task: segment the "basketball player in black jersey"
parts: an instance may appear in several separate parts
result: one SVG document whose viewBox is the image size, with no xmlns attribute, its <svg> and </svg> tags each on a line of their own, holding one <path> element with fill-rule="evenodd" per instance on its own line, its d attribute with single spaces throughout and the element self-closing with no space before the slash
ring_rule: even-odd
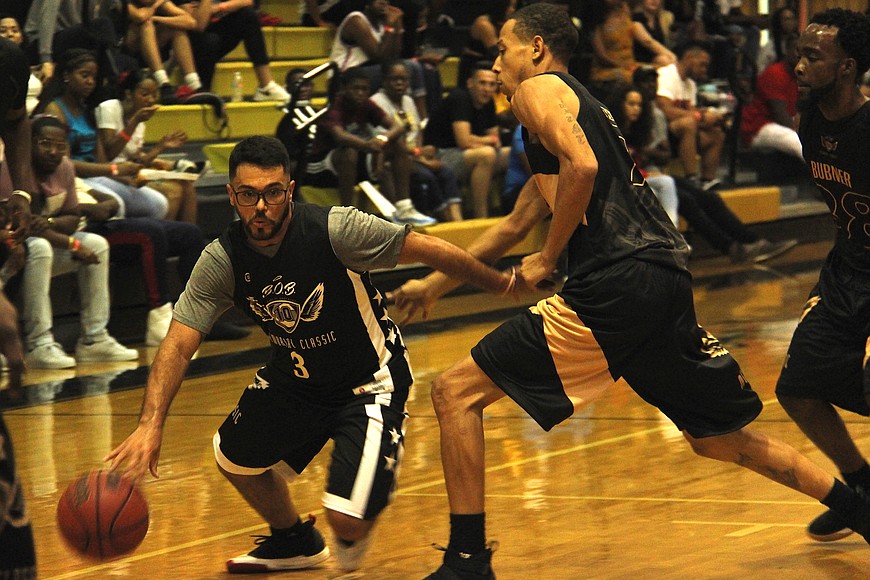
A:
<svg viewBox="0 0 870 580">
<path fill-rule="evenodd" d="M 289 174 L 289 156 L 279 140 L 268 137 L 252 137 L 239 143 L 230 155 L 228 197 L 240 219 L 205 249 L 174 309 L 171 326 L 153 361 L 138 428 L 107 457 L 115 468 L 126 462 L 126 471 L 137 480 L 148 470 L 156 477 L 165 420 L 191 358 L 217 317 L 234 303 L 266 333 L 272 346 L 270 357 L 245 390 L 238 403 L 214 435 L 213 446 L 219 470 L 270 526 L 271 534 L 257 542 L 256 549 L 227 561 L 228 572 L 263 572 L 307 568 L 322 562 L 331 554 L 311 519 L 303 523 L 284 482 L 300 473 L 331 438 L 334 443 L 323 502 L 327 520 L 334 533 L 333 552 L 343 572 L 359 568 L 374 523 L 391 498 L 403 452 L 407 398 L 413 378 L 401 333 L 388 315 L 382 294 L 372 284 L 368 270 L 420 261 L 493 292 L 512 292 L 517 276 L 491 270 L 454 245 L 347 207 L 325 208 L 292 201 L 294 184 Z"/>
<path fill-rule="evenodd" d="M 685 268 L 689 251 L 633 163 L 611 114 L 568 74 L 566 64 L 577 42 L 577 33 L 564 11 L 542 2 L 516 11 L 501 29 L 494 71 L 524 130 L 524 142 L 537 187 L 553 213 L 552 222 L 542 250 L 523 259 L 520 280 L 533 287 L 553 272 L 558 256 L 567 248 L 567 280 L 562 290 L 500 326 L 477 344 L 468 356 L 435 380 L 432 396 L 441 431 L 442 458 L 451 513 L 450 541 L 441 566 L 430 579 L 493 578 L 490 547 L 486 546 L 484 514 L 484 450 L 483 409 L 507 394 L 547 431 L 571 415 L 576 407 L 595 398 L 621 377 L 644 399 L 657 407 L 675 423 L 698 455 L 733 462 L 822 501 L 870 536 L 870 504 L 786 444 L 745 428 L 760 412 L 762 404 L 727 350 L 696 323 L 690 276 Z"/>
<path fill-rule="evenodd" d="M 26 116 L 25 99 L 30 72 L 23 52 L 13 43 L 0 37 L 0 137 L 5 148 L 5 155 L 0 156 L 0 180 L 5 178 L 2 173 L 6 173 L 16 189 L 8 199 L 2 201 L 0 229 L 8 225 L 13 229 L 1 243 L 17 245 L 27 237 L 30 220 L 30 196 L 26 189 L 32 191 L 33 181 L 30 165 L 30 126 Z M 24 502 L 24 494 L 17 474 L 12 444 L 3 417 L 0 413 L 0 578 L 36 578 L 35 553 L 31 523 Z M 18 327 L 18 313 L 3 291 L 0 282 L 0 354 L 6 357 L 8 388 L 6 394 L 7 399 L 21 398 L 21 381 L 24 368 L 24 355 Z M 8 253 L 4 247 L 0 253 L 0 264 L 7 259 Z"/>
<path fill-rule="evenodd" d="M 860 90 L 861 77 L 870 67 L 870 21 L 864 14 L 835 8 L 815 15 L 798 41 L 800 59 L 795 69 L 799 89 L 800 133 L 804 156 L 818 188 L 832 213 L 837 230 L 835 243 L 824 264 L 817 284 L 810 294 L 793 337 L 776 389 L 780 404 L 820 450 L 832 460 L 849 486 L 870 495 L 870 466 L 856 446 L 835 407 L 865 416 L 869 415 L 870 371 L 867 364 L 870 348 L 870 152 L 870 101 Z M 847 522 L 834 511 L 826 511 L 809 524 L 809 536 L 820 541 L 834 541 L 853 533 Z"/>
</svg>

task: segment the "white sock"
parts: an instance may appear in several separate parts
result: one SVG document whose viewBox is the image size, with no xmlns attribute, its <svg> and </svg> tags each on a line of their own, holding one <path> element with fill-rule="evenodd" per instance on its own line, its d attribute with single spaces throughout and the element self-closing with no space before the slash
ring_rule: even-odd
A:
<svg viewBox="0 0 870 580">
<path fill-rule="evenodd" d="M 187 86 L 193 90 L 199 90 L 202 86 L 201 81 L 199 76 L 197 72 L 193 72 L 184 75 L 184 81 Z"/>
<path fill-rule="evenodd" d="M 165 69 L 154 71 L 153 76 L 159 87 L 167 84 L 169 84 L 169 79 Z"/>
</svg>

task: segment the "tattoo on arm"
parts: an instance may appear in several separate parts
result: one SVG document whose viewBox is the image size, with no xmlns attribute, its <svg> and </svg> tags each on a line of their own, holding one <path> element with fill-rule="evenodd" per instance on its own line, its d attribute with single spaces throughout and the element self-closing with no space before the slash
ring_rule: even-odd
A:
<svg viewBox="0 0 870 580">
<path fill-rule="evenodd" d="M 578 143 L 582 145 L 586 142 L 585 135 L 579 125 L 576 119 L 567 109 L 564 104 L 560 102 L 559 105 L 560 109 L 562 109 L 566 121 L 572 124 L 572 131 Z"/>
</svg>

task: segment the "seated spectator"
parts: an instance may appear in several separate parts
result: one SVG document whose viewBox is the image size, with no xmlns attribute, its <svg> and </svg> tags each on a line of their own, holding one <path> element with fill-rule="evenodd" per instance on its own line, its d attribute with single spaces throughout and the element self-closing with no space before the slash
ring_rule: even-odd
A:
<svg viewBox="0 0 870 580">
<path fill-rule="evenodd" d="M 197 226 L 187 223 L 147 218 L 132 218 L 116 219 L 120 206 L 114 197 L 92 190 L 88 191 L 86 185 L 79 181 L 86 188 L 78 190 L 80 212 L 86 221 L 85 230 L 105 237 L 111 246 L 112 264 L 140 261 L 149 308 L 146 327 L 145 345 L 157 347 L 166 335 L 172 318 L 172 303 L 178 296 L 171 296 L 168 278 L 168 258 L 177 257 L 177 272 L 182 288 L 186 285 L 195 264 L 206 244 L 206 240 Z M 242 338 L 250 334 L 248 330 L 224 321 L 217 321 L 205 340 Z"/>
<path fill-rule="evenodd" d="M 326 187 L 338 186 L 341 205 L 351 205 L 355 183 L 367 179 L 379 182 L 381 193 L 395 204 L 396 210 L 392 216 L 384 216 L 395 222 L 419 226 L 432 225 L 436 220 L 417 211 L 409 197 L 410 179 L 413 161 L 404 144 L 404 126 L 396 123 L 370 100 L 370 83 L 367 75 L 359 69 L 350 69 L 341 76 L 343 87 L 326 114 L 318 120 L 318 128 L 307 169 L 307 184 Z M 386 127 L 387 133 L 380 132 L 377 127 Z"/>
<path fill-rule="evenodd" d="M 196 26 L 196 22 L 192 16 L 177 6 L 170 0 L 132 0 L 127 3 L 128 15 L 128 24 L 123 43 L 124 49 L 130 54 L 138 56 L 152 71 L 159 87 L 162 102 L 169 104 L 181 97 L 200 91 L 203 86 L 195 66 L 192 47 L 187 33 Z M 172 56 L 182 70 L 185 85 L 177 91 L 171 84 L 167 73 L 164 68 L 161 51 L 169 45 L 172 49 Z"/>
<path fill-rule="evenodd" d="M 248 59 L 253 66 L 258 84 L 253 96 L 253 101 L 277 101 L 283 103 L 289 101 L 289 95 L 273 78 L 271 67 L 259 18 L 253 0 L 237 0 L 217 2 L 210 0 L 179 0 L 178 4 L 195 18 L 195 30 L 188 33 L 192 45 L 195 62 L 205 88 L 210 91 L 216 65 L 240 43 L 243 43 Z"/>
<path fill-rule="evenodd" d="M 497 54 L 498 35 L 502 25 L 516 9 L 516 0 L 489 0 L 485 2 L 481 2 L 478 7 L 480 14 L 474 18 L 469 30 L 469 38 L 462 50 L 456 82 L 456 86 L 463 86 L 479 61 L 494 61 Z"/>
<path fill-rule="evenodd" d="M 299 3 L 300 22 L 305 26 L 314 26 L 335 29 L 350 12 L 363 10 L 365 6 L 365 0 L 305 0 Z"/>
<path fill-rule="evenodd" d="M 635 75 L 638 85 L 617 90 L 608 103 L 615 121 L 622 131 L 629 149 L 639 168 L 656 193 L 669 217 L 677 225 L 677 210 L 693 230 L 707 240 L 713 248 L 727 256 L 735 263 L 757 263 L 769 260 L 790 250 L 799 243 L 793 239 L 774 242 L 757 236 L 728 207 L 715 190 L 704 190 L 690 180 L 663 174 L 659 166 L 670 161 L 670 147 L 664 124 L 654 119 L 664 116 L 656 113 L 656 87 L 655 69 L 650 69 Z"/>
<path fill-rule="evenodd" d="M 100 103 L 95 110 L 96 123 L 98 130 L 98 140 L 107 158 L 116 164 L 132 161 L 148 168 L 171 170 L 177 166 L 175 162 L 157 158 L 164 151 L 181 147 L 187 142 L 187 134 L 183 131 L 176 131 L 162 136 L 156 145 L 148 150 L 144 149 L 145 124 L 159 108 L 157 104 L 159 97 L 157 81 L 149 69 L 140 69 L 122 76 L 119 88 L 122 94 L 121 100 L 114 99 Z M 197 223 L 197 202 L 194 182 L 189 180 L 159 180 L 149 182 L 148 186 L 164 194 L 169 202 L 165 219 L 182 221 L 192 224 Z"/>
<path fill-rule="evenodd" d="M 489 67 L 489 63 L 480 63 L 464 86 L 455 88 L 431 117 L 424 131 L 424 143 L 438 147 L 437 157 L 458 176 L 460 183 L 468 183 L 471 191 L 474 217 L 487 217 L 489 213 L 489 198 L 494 176 L 502 174 L 506 170 L 510 147 L 502 147 L 495 104 L 493 99 L 497 85 L 496 75 Z"/>
<path fill-rule="evenodd" d="M 145 217 L 164 218 L 168 208 L 168 201 L 162 193 L 150 187 L 136 187 L 134 183 L 142 164 L 130 161 L 115 163 L 108 161 L 102 145 L 98 139 L 94 121 L 94 111 L 87 104 L 86 99 L 95 90 L 97 74 L 97 62 L 92 52 L 80 49 L 72 49 L 65 54 L 60 74 L 55 76 L 45 87 L 37 111 L 44 107 L 44 112 L 57 117 L 70 128 L 70 148 L 69 153 L 78 176 L 84 178 L 90 187 L 114 196 L 120 200 L 124 217 Z"/>
<path fill-rule="evenodd" d="M 10 16 L 4 16 L 0 15 L 0 37 L 6 38 L 20 47 L 25 43 L 24 36 L 17 20 Z M 26 102 L 27 115 L 32 114 L 37 105 L 43 86 L 42 82 L 37 75 L 31 72 L 28 83 Z"/>
<path fill-rule="evenodd" d="M 411 198 L 415 206 L 427 214 L 434 214 L 442 221 L 462 221 L 462 205 L 457 178 L 454 173 L 437 158 L 437 150 L 434 146 L 423 144 L 420 116 L 412 99 L 406 94 L 409 81 L 409 72 L 403 61 L 397 60 L 385 64 L 383 73 L 384 85 L 379 92 L 372 96 L 371 100 L 387 114 L 391 116 L 394 122 L 405 127 L 404 142 L 414 161 L 410 188 Z"/>
<path fill-rule="evenodd" d="M 653 40 L 668 48 L 672 47 L 671 38 L 671 29 L 675 21 L 674 13 L 663 7 L 663 0 L 643 0 L 636 5 L 632 15 L 633 21 L 641 24 Z M 653 63 L 656 57 L 656 53 L 637 41 L 634 45 L 634 59 L 640 63 Z"/>
<path fill-rule="evenodd" d="M 401 10 L 389 4 L 388 0 L 367 0 L 364 10 L 349 13 L 341 23 L 336 31 L 329 59 L 336 63 L 340 72 L 344 72 L 352 68 L 361 68 L 369 77 L 373 91 L 379 90 L 381 83 L 381 67 L 382 63 L 399 57 L 402 49 L 403 23 Z M 410 92 L 423 119 L 428 118 L 426 82 L 422 67 L 419 62 L 407 59 L 406 63 L 411 73 L 411 81 Z M 331 87 L 330 94 L 335 91 Z"/>
<path fill-rule="evenodd" d="M 138 359 L 138 351 L 121 346 L 106 330 L 110 312 L 108 273 L 109 263 L 109 246 L 104 237 L 91 233 L 78 231 L 79 215 L 73 163 L 65 156 L 68 149 L 66 126 L 54 117 L 42 117 L 32 123 L 33 171 L 39 187 L 33 201 L 34 214 L 31 223 L 31 236 L 26 239 L 27 256 L 22 275 L 22 316 L 27 365 L 31 368 L 71 368 L 78 362 L 128 361 Z M 56 342 L 52 332 L 53 320 L 50 292 L 51 277 L 77 271 L 81 302 L 81 332 L 73 358 Z"/>
<path fill-rule="evenodd" d="M 676 56 L 666 47 L 652 38 L 641 23 L 633 21 L 626 0 L 597 0 L 603 18 L 594 28 L 591 39 L 594 52 L 590 77 L 590 83 L 605 85 L 609 83 L 630 83 L 632 71 L 638 66 L 634 56 L 635 43 L 640 44 L 648 49 L 654 56 L 651 62 L 658 66 L 668 65 L 676 62 Z"/>
<path fill-rule="evenodd" d="M 759 49 L 757 64 L 757 70 L 762 71 L 772 64 L 785 58 L 787 50 L 785 44 L 787 37 L 794 35 L 799 35 L 797 14 L 790 6 L 784 6 L 771 13 L 769 27 L 769 38 Z"/>
<path fill-rule="evenodd" d="M 756 150 L 779 151 L 803 160 L 802 145 L 795 129 L 795 117 L 797 110 L 798 87 L 794 69 L 799 59 L 797 51 L 797 35 L 793 34 L 785 39 L 786 52 L 784 58 L 770 65 L 757 78 L 753 97 L 741 110 L 741 136 L 744 146 Z"/>
<path fill-rule="evenodd" d="M 310 104 L 310 100 L 313 94 L 313 83 L 310 79 L 304 81 L 299 87 L 294 109 L 290 110 L 284 109 L 286 113 L 282 118 L 276 130 L 276 136 L 284 145 L 288 152 L 291 164 L 290 168 L 291 174 L 299 183 L 305 179 L 300 174 L 299 162 L 307 157 L 316 134 L 317 123 L 310 123 L 304 131 L 299 131 L 300 126 L 314 117 L 317 112 Z M 297 83 L 307 71 L 299 67 L 288 70 L 285 79 L 285 89 L 291 96 L 296 87 Z"/>
<path fill-rule="evenodd" d="M 710 58 L 709 50 L 704 43 L 690 42 L 680 50 L 678 62 L 658 69 L 657 103 L 667 118 L 669 133 L 676 143 L 677 154 L 683 166 L 685 177 L 697 182 L 704 188 L 710 188 L 720 184 L 717 176 L 726 135 L 725 128 L 730 119 L 728 115 L 713 109 L 702 109 L 697 106 L 697 83 L 706 81 Z M 701 158 L 700 177 L 697 159 L 699 153 Z"/>
</svg>

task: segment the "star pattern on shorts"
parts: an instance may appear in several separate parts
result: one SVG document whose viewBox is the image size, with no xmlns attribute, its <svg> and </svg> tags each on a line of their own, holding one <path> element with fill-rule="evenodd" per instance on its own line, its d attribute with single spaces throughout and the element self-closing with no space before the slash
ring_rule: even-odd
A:
<svg viewBox="0 0 870 580">
<path fill-rule="evenodd" d="M 389 431 L 389 433 L 391 437 L 391 444 L 394 445 L 398 445 L 402 438 L 402 434 L 398 432 L 395 428 L 394 428 Z"/>
<path fill-rule="evenodd" d="M 395 469 L 397 462 L 396 458 L 391 455 L 389 456 L 384 456 L 385 464 L 385 471 L 395 472 Z"/>
</svg>

